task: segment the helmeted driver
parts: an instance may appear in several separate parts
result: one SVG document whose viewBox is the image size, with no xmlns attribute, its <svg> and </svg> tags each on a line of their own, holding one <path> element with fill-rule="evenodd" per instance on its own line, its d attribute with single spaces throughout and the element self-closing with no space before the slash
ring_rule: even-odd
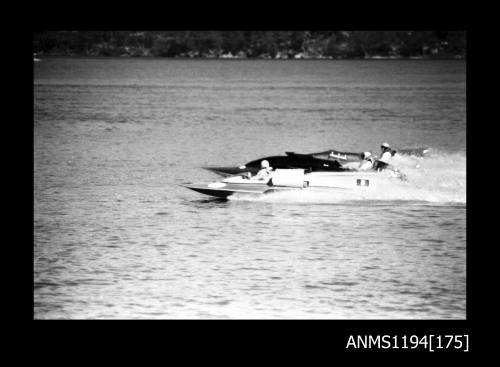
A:
<svg viewBox="0 0 500 367">
<path fill-rule="evenodd" d="M 267 179 L 271 177 L 272 173 L 272 167 L 270 167 L 269 163 L 267 160 L 263 160 L 261 163 L 261 170 L 259 170 L 255 177 L 256 179 L 261 180 Z"/>
<path fill-rule="evenodd" d="M 381 170 L 385 168 L 389 165 L 390 160 L 392 156 L 392 151 L 388 143 L 384 142 L 381 146 L 381 156 L 376 162 L 374 166 L 374 169 L 379 170 Z"/>
<path fill-rule="evenodd" d="M 358 170 L 362 171 L 366 171 L 367 170 L 372 169 L 375 161 L 373 156 L 372 156 L 370 152 L 367 151 L 362 153 L 362 160 L 358 169 Z"/>
</svg>

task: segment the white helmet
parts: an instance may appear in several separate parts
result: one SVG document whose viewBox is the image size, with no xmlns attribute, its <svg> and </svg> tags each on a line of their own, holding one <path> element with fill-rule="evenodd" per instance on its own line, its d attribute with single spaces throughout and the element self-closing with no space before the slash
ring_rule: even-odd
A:
<svg viewBox="0 0 500 367">
<path fill-rule="evenodd" d="M 381 147 L 390 149 L 390 147 L 388 143 L 384 142 L 381 146 Z"/>
<path fill-rule="evenodd" d="M 370 157 L 371 155 L 371 153 L 367 151 L 368 152 L 364 152 L 363 155 L 363 159 L 366 159 Z"/>
<path fill-rule="evenodd" d="M 261 163 L 261 167 L 264 168 L 269 168 L 269 162 L 267 160 L 263 160 Z"/>
</svg>

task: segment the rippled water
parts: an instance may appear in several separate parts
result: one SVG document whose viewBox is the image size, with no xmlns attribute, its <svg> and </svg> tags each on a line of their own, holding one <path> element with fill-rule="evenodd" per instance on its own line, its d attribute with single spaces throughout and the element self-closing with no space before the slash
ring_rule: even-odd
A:
<svg viewBox="0 0 500 367">
<path fill-rule="evenodd" d="M 465 61 L 281 61 L 125 59 L 52 59 L 34 63 L 34 317 L 44 318 L 465 318 L 466 268 Z M 383 140 L 397 147 L 431 146 L 433 154 L 424 160 L 405 158 L 398 162 L 410 180 L 363 197 L 342 197 L 326 193 L 279 193 L 260 198 L 236 196 L 222 202 L 182 188 L 178 183 L 216 180 L 215 174 L 198 168 L 205 165 L 239 165 L 260 157 L 292 151 L 307 153 L 331 148 L 350 151 L 377 150 Z"/>
</svg>

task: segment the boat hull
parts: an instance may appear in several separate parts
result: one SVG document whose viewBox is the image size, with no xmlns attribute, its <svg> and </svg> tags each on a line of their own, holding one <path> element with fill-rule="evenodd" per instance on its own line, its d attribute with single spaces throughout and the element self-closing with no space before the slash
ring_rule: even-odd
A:
<svg viewBox="0 0 500 367">
<path fill-rule="evenodd" d="M 249 194 L 258 195 L 263 194 L 271 188 L 266 183 L 262 182 L 257 184 L 247 183 L 227 183 L 195 184 L 181 185 L 194 191 L 204 194 L 217 197 L 224 198 L 234 194 Z"/>
</svg>

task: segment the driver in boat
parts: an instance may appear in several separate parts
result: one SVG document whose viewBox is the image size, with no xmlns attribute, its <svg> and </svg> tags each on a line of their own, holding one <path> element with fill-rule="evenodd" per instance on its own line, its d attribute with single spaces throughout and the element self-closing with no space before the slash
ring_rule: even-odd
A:
<svg viewBox="0 0 500 367">
<path fill-rule="evenodd" d="M 381 146 L 382 153 L 381 158 L 376 161 L 372 168 L 379 172 L 386 169 L 393 172 L 390 174 L 394 177 L 399 177 L 406 180 L 406 175 L 402 174 L 397 168 L 390 164 L 391 158 L 397 154 L 396 150 L 391 149 L 388 143 L 383 143 Z"/>
<path fill-rule="evenodd" d="M 372 169 L 375 161 L 373 156 L 372 156 L 370 152 L 363 152 L 362 155 L 362 160 L 358 169 L 360 171 L 364 171 Z"/>
<path fill-rule="evenodd" d="M 374 166 L 374 169 L 379 170 L 379 171 L 383 169 L 388 167 L 393 154 L 391 149 L 388 143 L 383 143 L 381 146 L 381 156 L 376 162 Z"/>
<path fill-rule="evenodd" d="M 269 162 L 267 160 L 263 160 L 261 163 L 261 170 L 259 170 L 255 177 L 255 179 L 259 180 L 263 180 L 271 178 L 272 174 L 272 167 L 269 166 Z"/>
</svg>

